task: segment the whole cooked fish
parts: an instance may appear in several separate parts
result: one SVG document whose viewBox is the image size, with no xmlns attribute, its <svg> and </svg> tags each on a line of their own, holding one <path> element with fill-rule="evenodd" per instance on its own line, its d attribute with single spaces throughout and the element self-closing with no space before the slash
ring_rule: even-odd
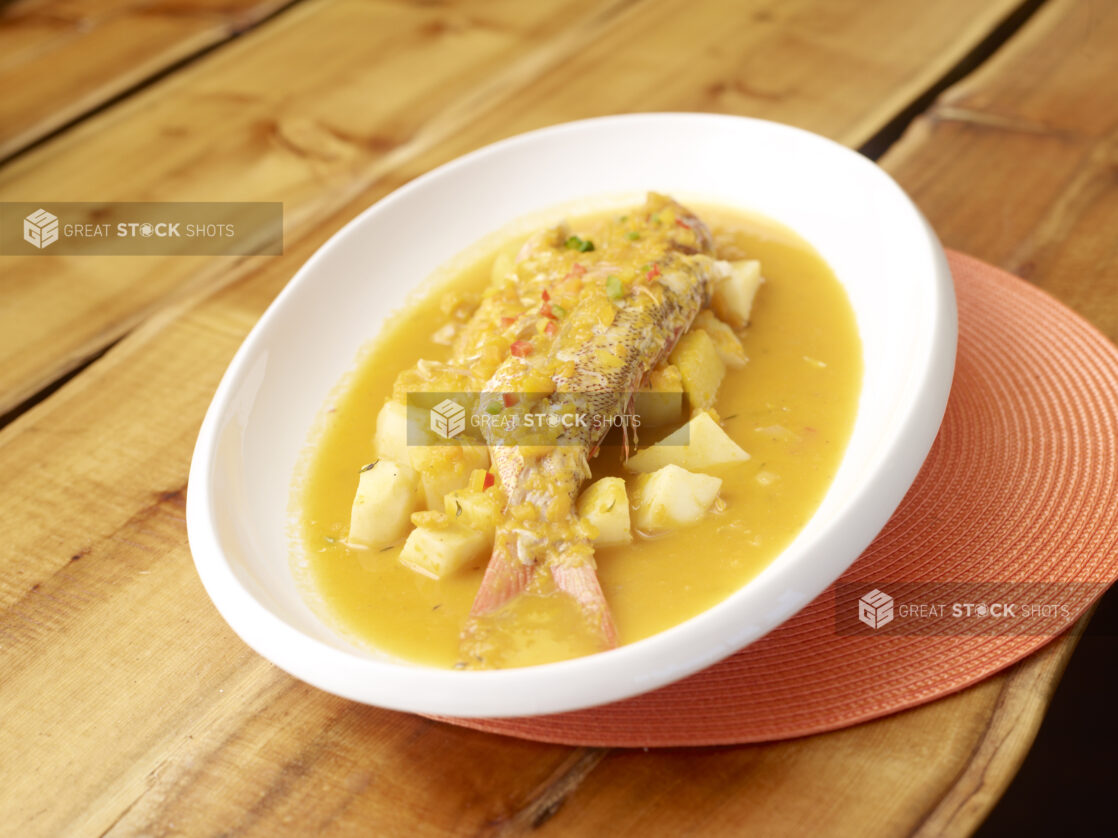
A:
<svg viewBox="0 0 1118 838">
<path fill-rule="evenodd" d="M 617 633 L 598 579 L 591 540 L 575 513 L 580 485 L 590 476 L 589 462 L 616 418 L 631 412 L 632 400 L 656 365 L 665 359 L 709 299 L 718 272 L 710 232 L 694 214 L 666 196 L 649 194 L 646 204 L 595 228 L 593 238 L 562 225 L 530 238 L 506 277 L 498 277 L 457 339 L 451 364 L 459 369 L 492 370 L 484 384 L 481 408 L 489 415 L 589 415 L 594 421 L 558 425 L 550 435 L 525 436 L 523 423 L 510 433 L 508 423 L 483 429 L 493 463 L 508 501 L 505 515 L 496 532 L 494 549 L 462 637 L 462 650 L 467 666 L 486 666 L 484 618 L 527 589 L 540 574 L 549 574 L 555 588 L 576 600 L 604 649 L 617 645 Z"/>
</svg>

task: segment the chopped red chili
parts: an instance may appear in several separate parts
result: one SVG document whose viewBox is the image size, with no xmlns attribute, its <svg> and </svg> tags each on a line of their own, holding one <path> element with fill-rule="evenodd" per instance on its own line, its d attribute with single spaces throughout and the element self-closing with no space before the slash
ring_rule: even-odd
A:
<svg viewBox="0 0 1118 838">
<path fill-rule="evenodd" d="M 676 218 L 675 222 L 677 225 L 686 229 L 691 229 L 690 225 L 686 221 L 681 218 Z"/>
<path fill-rule="evenodd" d="M 484 478 L 483 483 L 483 490 L 487 489 L 495 485 L 495 477 L 492 472 L 487 471 Z"/>
<path fill-rule="evenodd" d="M 516 394 L 506 393 L 503 396 L 503 402 L 506 407 L 511 407 L 515 405 L 519 402 L 519 398 Z"/>
<path fill-rule="evenodd" d="M 660 269 L 658 265 L 653 265 L 651 269 L 647 272 L 647 279 L 651 280 L 661 275 Z"/>
<path fill-rule="evenodd" d="M 570 272 L 576 276 L 580 276 L 585 274 L 587 269 L 580 263 L 574 263 Z"/>
<path fill-rule="evenodd" d="M 542 293 L 542 299 L 546 302 L 550 300 L 550 295 L 548 291 L 549 290 L 544 289 Z"/>
<path fill-rule="evenodd" d="M 558 326 L 556 320 L 549 320 L 545 327 L 545 333 L 550 336 L 554 336 L 558 331 Z"/>
<path fill-rule="evenodd" d="M 516 322 L 517 317 L 507 316 L 502 316 L 500 320 L 501 325 L 506 327 L 511 325 Z"/>
<path fill-rule="evenodd" d="M 514 356 L 522 358 L 529 356 L 533 350 L 532 344 L 525 340 L 517 340 L 510 345 L 510 353 Z"/>
</svg>

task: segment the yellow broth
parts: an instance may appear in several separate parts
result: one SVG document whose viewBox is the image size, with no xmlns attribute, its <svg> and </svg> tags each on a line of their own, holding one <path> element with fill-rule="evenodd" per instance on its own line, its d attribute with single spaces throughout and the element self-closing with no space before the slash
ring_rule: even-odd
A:
<svg viewBox="0 0 1118 838">
<path fill-rule="evenodd" d="M 716 604 L 751 580 L 789 544 L 818 507 L 837 469 L 853 425 L 862 375 L 861 346 L 849 301 L 829 268 L 804 240 L 773 222 L 720 207 L 695 207 L 715 233 L 720 259 L 759 258 L 766 281 L 758 292 L 743 343 L 750 362 L 741 370 L 728 369 L 715 407 L 731 437 L 752 455 L 748 462 L 707 470 L 723 480 L 721 495 L 727 508 L 691 528 L 650 539 L 638 536 L 631 545 L 597 550 L 598 573 L 623 645 L 660 632 Z M 391 319 L 325 410 L 295 493 L 301 551 L 295 563 L 297 575 L 319 613 L 351 640 L 402 660 L 443 667 L 459 662 L 459 635 L 484 572 L 484 559 L 443 580 L 430 579 L 399 564 L 400 544 L 377 551 L 351 547 L 344 542 L 360 467 L 375 458 L 373 438 L 377 413 L 391 393 L 396 376 L 422 358 L 444 360 L 450 351 L 430 338 L 446 319 L 439 302 L 446 290 L 479 291 L 486 286 L 496 252 L 517 248 L 519 240 L 505 242 L 444 282 L 433 284 L 422 297 Z M 524 596 L 514 607 L 516 632 L 510 632 L 501 666 L 528 665 L 594 652 L 579 624 L 577 609 L 560 594 Z M 605 446 L 591 465 L 595 476 L 624 475 L 619 446 Z"/>
</svg>

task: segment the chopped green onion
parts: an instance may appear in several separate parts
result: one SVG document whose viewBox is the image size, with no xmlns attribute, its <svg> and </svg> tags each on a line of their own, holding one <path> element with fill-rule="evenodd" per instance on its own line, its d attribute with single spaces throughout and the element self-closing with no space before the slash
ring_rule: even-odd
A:
<svg viewBox="0 0 1118 838">
<path fill-rule="evenodd" d="M 634 241 L 640 239 L 640 233 L 636 231 L 629 231 L 626 235 L 630 241 Z"/>
<path fill-rule="evenodd" d="M 611 275 L 607 277 L 606 286 L 607 293 L 610 299 L 615 301 L 621 298 L 624 293 L 621 281 L 619 277 L 615 275 Z"/>
<path fill-rule="evenodd" d="M 657 213 L 653 213 L 650 217 L 650 219 L 653 223 L 658 224 L 660 223 L 660 215 Z"/>
<path fill-rule="evenodd" d="M 567 239 L 566 244 L 567 249 L 576 250 L 580 252 L 589 252 L 595 249 L 593 242 L 589 240 L 585 240 L 576 235 L 572 235 Z"/>
<path fill-rule="evenodd" d="M 558 318 L 564 317 L 567 313 L 566 309 L 561 306 L 552 303 L 551 309 L 552 313 Z"/>
<path fill-rule="evenodd" d="M 495 415 L 501 412 L 502 408 L 499 404 L 495 402 L 490 402 L 486 408 L 486 412 L 491 415 Z"/>
</svg>

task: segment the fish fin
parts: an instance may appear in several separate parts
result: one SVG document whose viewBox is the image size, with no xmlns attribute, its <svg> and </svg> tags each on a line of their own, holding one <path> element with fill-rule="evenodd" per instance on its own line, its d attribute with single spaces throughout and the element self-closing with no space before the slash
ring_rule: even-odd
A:
<svg viewBox="0 0 1118 838">
<path fill-rule="evenodd" d="M 591 622 L 602 640 L 605 648 L 615 648 L 618 644 L 617 632 L 610 609 L 603 592 L 592 561 L 581 561 L 574 563 L 557 563 L 552 568 L 552 577 L 557 588 L 575 599 Z"/>
<path fill-rule="evenodd" d="M 508 538 L 499 533 L 483 579 L 470 612 L 470 617 L 478 617 L 496 610 L 527 588 L 535 570 L 534 566 L 525 564 L 517 557 Z"/>
<path fill-rule="evenodd" d="M 463 659 L 459 665 L 463 668 L 485 668 L 490 665 L 487 661 L 492 651 L 492 623 L 486 618 L 527 588 L 536 570 L 534 566 L 525 564 L 519 560 L 510 537 L 499 532 L 486 571 L 466 622 L 460 634 L 459 647 Z"/>
</svg>

